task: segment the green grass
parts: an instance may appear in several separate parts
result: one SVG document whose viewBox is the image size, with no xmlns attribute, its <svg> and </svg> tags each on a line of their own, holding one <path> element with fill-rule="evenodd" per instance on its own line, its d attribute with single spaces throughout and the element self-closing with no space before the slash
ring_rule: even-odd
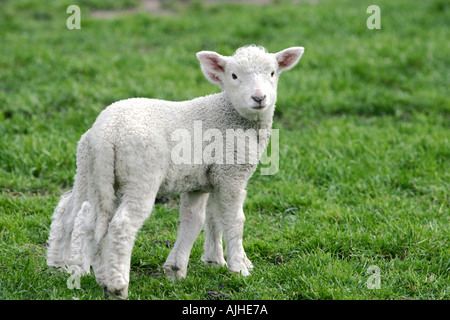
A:
<svg viewBox="0 0 450 320">
<path fill-rule="evenodd" d="M 210 269 L 200 261 L 204 237 L 203 232 L 193 247 L 187 278 L 176 283 L 166 280 L 162 266 L 176 238 L 178 205 L 176 197 L 169 204 L 157 205 L 138 236 L 132 258 L 130 299 L 212 299 L 212 291 L 228 299 L 450 299 L 449 209 L 450 205 L 450 100 L 448 94 L 450 67 L 450 45 L 448 38 L 450 7 L 446 1 L 375 1 L 381 9 L 381 30 L 368 30 L 366 9 L 373 1 L 320 1 L 316 3 L 280 1 L 268 6 L 171 2 L 163 16 L 129 10 L 139 1 L 53 1 L 21 0 L 2 2 L 0 13 L 0 226 L 0 299 L 104 299 L 103 292 L 92 275 L 81 277 L 81 289 L 69 290 L 66 284 L 69 275 L 51 272 L 44 262 L 51 215 L 61 194 L 72 186 L 75 169 L 75 149 L 80 136 L 90 127 L 100 111 L 113 101 L 139 96 L 176 100 L 187 99 L 219 91 L 202 76 L 195 53 L 201 50 L 212 50 L 231 55 L 237 47 L 252 43 L 263 45 L 272 52 L 296 45 L 304 46 L 306 51 L 298 66 L 281 77 L 274 127 L 280 129 L 280 171 L 274 176 L 254 175 L 248 186 L 244 246 L 255 267 L 251 277 L 243 278 L 228 274 L 226 268 Z M 80 4 L 82 12 L 81 30 L 66 29 L 67 5 Z M 129 13 L 110 19 L 92 18 L 92 9 L 127 9 Z M 367 288 L 369 265 L 380 267 L 381 287 L 376 290 Z"/>
</svg>

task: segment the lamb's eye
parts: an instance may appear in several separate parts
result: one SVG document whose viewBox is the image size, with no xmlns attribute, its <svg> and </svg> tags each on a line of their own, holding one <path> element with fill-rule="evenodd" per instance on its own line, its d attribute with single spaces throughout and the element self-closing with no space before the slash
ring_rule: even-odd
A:
<svg viewBox="0 0 450 320">
<path fill-rule="evenodd" d="M 271 77 L 275 76 L 274 75 L 274 71 L 271 72 Z"/>
<path fill-rule="evenodd" d="M 237 78 L 236 74 L 232 73 L 232 79 L 237 79 Z"/>
</svg>

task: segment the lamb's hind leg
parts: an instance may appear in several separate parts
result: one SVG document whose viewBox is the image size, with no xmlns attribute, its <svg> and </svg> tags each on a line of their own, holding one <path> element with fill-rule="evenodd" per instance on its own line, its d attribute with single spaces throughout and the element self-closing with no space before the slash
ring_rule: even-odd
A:
<svg viewBox="0 0 450 320">
<path fill-rule="evenodd" d="M 131 255 L 136 235 L 146 219 L 150 215 L 155 198 L 156 192 L 152 196 L 143 198 L 124 196 L 109 226 L 107 234 L 107 238 L 105 242 L 106 247 L 101 250 L 108 250 L 102 254 L 107 260 L 108 272 L 108 276 L 106 285 L 108 293 L 115 298 L 124 299 L 128 296 L 128 289 L 131 259 Z"/>
<path fill-rule="evenodd" d="M 201 230 L 205 219 L 205 209 L 209 193 L 193 192 L 181 194 L 180 217 L 180 223 L 176 242 L 164 265 L 164 269 L 168 277 L 174 279 L 186 277 L 187 267 L 191 249 Z"/>
</svg>

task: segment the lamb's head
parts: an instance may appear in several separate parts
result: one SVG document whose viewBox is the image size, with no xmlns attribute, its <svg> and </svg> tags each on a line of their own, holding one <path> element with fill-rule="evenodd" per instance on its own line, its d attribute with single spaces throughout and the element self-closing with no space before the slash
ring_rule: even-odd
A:
<svg viewBox="0 0 450 320">
<path fill-rule="evenodd" d="M 244 47 L 238 49 L 233 56 L 223 56 L 215 52 L 209 51 L 202 51 L 197 54 L 203 72 L 207 79 L 211 82 L 218 85 L 226 94 L 229 99 L 238 112 L 243 116 L 249 119 L 260 119 L 268 116 L 272 116 L 274 107 L 277 99 L 277 86 L 279 77 L 282 72 L 290 69 L 295 66 L 303 54 L 304 47 L 292 47 L 273 54 L 269 53 L 262 47 L 252 45 Z"/>
</svg>

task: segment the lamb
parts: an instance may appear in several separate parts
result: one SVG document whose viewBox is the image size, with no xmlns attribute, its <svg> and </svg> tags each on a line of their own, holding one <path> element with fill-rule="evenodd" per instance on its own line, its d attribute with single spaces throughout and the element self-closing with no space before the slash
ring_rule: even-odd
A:
<svg viewBox="0 0 450 320">
<path fill-rule="evenodd" d="M 116 102 L 102 111 L 91 128 L 80 139 L 77 149 L 77 167 L 73 189 L 63 195 L 54 211 L 48 243 L 47 264 L 51 267 L 60 267 L 80 275 L 88 273 L 91 265 L 97 282 L 111 297 L 125 299 L 128 294 L 131 254 L 136 234 L 150 214 L 156 198 L 180 194 L 180 222 L 176 241 L 163 267 L 168 278 L 185 278 L 191 249 L 204 224 L 206 237 L 202 259 L 207 265 L 226 265 L 230 272 L 246 276 L 253 267 L 244 250 L 242 240 L 245 217 L 243 210 L 247 182 L 257 168 L 257 162 L 230 163 L 216 156 L 206 161 L 189 163 L 173 161 L 176 142 L 172 134 L 179 128 L 193 137 L 195 123 L 201 122 L 202 129 L 224 134 L 227 130 L 234 129 L 238 137 L 253 129 L 264 133 L 257 136 L 257 159 L 268 145 L 277 95 L 278 80 L 281 73 L 295 66 L 303 54 L 304 47 L 292 47 L 273 54 L 269 53 L 262 47 L 252 45 L 238 49 L 233 56 L 223 56 L 213 51 L 203 51 L 196 53 L 203 72 L 208 80 L 221 88 L 222 92 L 187 101 L 175 102 L 143 98 L 133 98 Z M 232 145 L 231 159 L 236 160 L 238 149 Z M 246 152 L 255 147 L 245 143 Z M 224 260 L 222 236 L 226 244 Z"/>
</svg>

